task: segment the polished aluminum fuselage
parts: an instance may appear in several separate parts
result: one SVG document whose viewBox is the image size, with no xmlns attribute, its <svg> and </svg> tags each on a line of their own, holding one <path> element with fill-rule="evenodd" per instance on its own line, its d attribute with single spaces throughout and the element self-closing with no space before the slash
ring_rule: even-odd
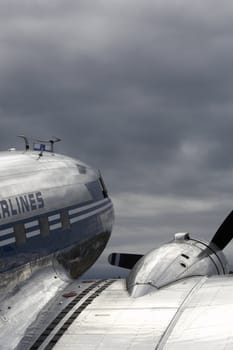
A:
<svg viewBox="0 0 233 350">
<path fill-rule="evenodd" d="M 28 279 L 34 272 L 51 265 L 55 274 L 62 278 L 77 278 L 94 263 L 103 250 L 109 238 L 112 228 L 114 214 L 112 204 L 101 185 L 99 172 L 75 159 L 56 154 L 45 152 L 41 155 L 37 152 L 13 152 L 0 152 L 0 286 L 0 297 L 21 281 Z"/>
</svg>

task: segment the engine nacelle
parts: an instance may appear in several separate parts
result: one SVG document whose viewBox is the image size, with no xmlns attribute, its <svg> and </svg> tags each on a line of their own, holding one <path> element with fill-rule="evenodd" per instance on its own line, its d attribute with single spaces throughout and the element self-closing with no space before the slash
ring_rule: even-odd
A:
<svg viewBox="0 0 233 350">
<path fill-rule="evenodd" d="M 221 275 L 229 273 L 228 265 L 225 257 L 222 251 L 215 245 L 193 239 L 190 238 L 188 233 L 176 233 L 174 241 L 171 242 L 151 251 L 140 259 L 135 265 L 131 271 L 127 279 L 127 289 L 131 296 L 135 297 L 139 297 L 168 285 L 182 279 L 195 276 L 202 276 Z"/>
</svg>

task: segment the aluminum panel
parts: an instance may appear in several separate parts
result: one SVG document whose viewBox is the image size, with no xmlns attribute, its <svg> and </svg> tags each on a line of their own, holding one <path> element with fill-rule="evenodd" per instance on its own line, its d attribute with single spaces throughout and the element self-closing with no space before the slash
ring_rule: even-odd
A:
<svg viewBox="0 0 233 350">
<path fill-rule="evenodd" d="M 126 289 L 125 280 L 118 280 L 105 290 L 97 297 L 93 301 L 75 320 L 70 326 L 65 333 L 54 347 L 54 349 L 60 349 L 70 350 L 78 347 L 82 349 L 122 349 L 120 350 L 129 349 L 154 349 L 169 324 L 175 315 L 178 309 L 187 295 L 200 280 L 200 278 L 193 278 L 173 285 L 161 291 L 156 292 L 137 299 L 130 297 Z"/>
<path fill-rule="evenodd" d="M 183 307 L 181 311 L 181 314 L 176 324 L 172 327 L 171 332 L 165 344 L 159 348 L 165 350 L 186 349 L 193 350 L 191 349 L 207 350 L 205 349 L 214 350 L 233 349 L 233 277 L 217 277 L 215 278 L 209 278 L 202 286 Z"/>
</svg>

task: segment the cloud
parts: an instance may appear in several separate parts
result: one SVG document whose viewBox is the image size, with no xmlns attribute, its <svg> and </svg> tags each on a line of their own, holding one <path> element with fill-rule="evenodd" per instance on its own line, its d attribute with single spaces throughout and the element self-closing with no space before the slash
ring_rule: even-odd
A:
<svg viewBox="0 0 233 350">
<path fill-rule="evenodd" d="M 226 0 L 221 7 L 217 1 L 150 1 L 114 0 L 84 1 L 59 0 L 47 2 L 42 0 L 33 2 L 12 0 L 0 2 L 0 114 L 1 126 L 0 149 L 6 149 L 14 145 L 20 148 L 21 143 L 14 138 L 18 133 L 46 138 L 52 135 L 60 136 L 64 141 L 56 147 L 58 151 L 77 157 L 102 170 L 105 180 L 116 205 L 117 224 L 112 244 L 118 247 L 131 245 L 133 231 L 135 248 L 142 244 L 141 236 L 144 231 L 144 248 L 149 247 L 155 225 L 157 232 L 169 233 L 172 228 L 190 227 L 209 237 L 207 231 L 212 232 L 226 212 L 231 210 L 232 170 L 233 127 L 232 108 L 233 75 L 232 70 L 233 49 L 231 44 L 233 31 L 232 3 Z M 155 243 L 161 241 L 162 235 L 155 233 L 154 238 Z"/>
</svg>

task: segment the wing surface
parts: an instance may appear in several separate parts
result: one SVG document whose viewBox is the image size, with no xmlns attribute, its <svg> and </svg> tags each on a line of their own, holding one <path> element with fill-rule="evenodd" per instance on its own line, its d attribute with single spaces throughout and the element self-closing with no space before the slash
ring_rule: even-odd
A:
<svg viewBox="0 0 233 350">
<path fill-rule="evenodd" d="M 17 349 L 39 349 L 72 350 L 76 349 L 95 350 L 119 349 L 123 350 L 156 349 L 160 350 L 193 349 L 204 350 L 209 349 L 214 350 L 233 349 L 233 278 L 229 276 L 221 277 L 193 277 L 182 280 L 154 292 L 138 298 L 130 297 L 126 289 L 125 280 L 114 280 L 92 281 L 81 283 L 75 282 L 59 292 L 53 300 L 44 307 L 24 333 Z M 4 350 L 9 348 L 5 345 Z"/>
</svg>

